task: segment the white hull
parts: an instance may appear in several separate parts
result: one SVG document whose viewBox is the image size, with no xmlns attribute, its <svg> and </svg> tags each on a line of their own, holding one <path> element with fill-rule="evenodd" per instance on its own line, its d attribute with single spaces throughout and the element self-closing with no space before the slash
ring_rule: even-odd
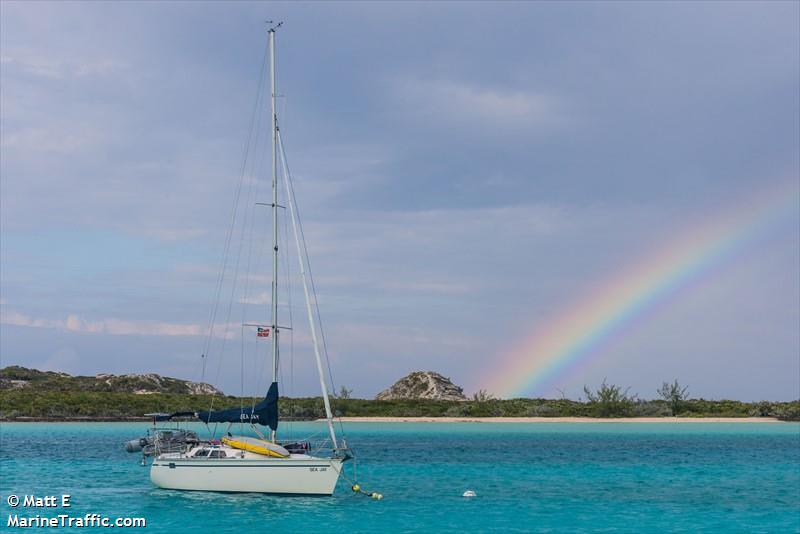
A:
<svg viewBox="0 0 800 534">
<path fill-rule="evenodd" d="M 226 492 L 247 492 L 294 495 L 332 495 L 342 468 L 342 460 L 335 458 L 319 458 L 303 455 L 294 455 L 289 458 L 226 458 L 222 459 L 210 458 L 193 458 L 180 455 L 165 454 L 155 459 L 151 467 L 150 476 L 151 480 L 156 486 L 167 489 Z"/>
</svg>

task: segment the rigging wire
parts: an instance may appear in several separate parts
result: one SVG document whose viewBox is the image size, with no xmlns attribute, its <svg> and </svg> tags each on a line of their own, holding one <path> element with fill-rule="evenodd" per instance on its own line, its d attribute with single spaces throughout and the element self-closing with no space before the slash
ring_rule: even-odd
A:
<svg viewBox="0 0 800 534">
<path fill-rule="evenodd" d="M 245 214 L 242 225 L 239 238 L 239 243 L 237 249 L 233 275 L 225 322 L 225 327 L 222 338 L 220 352 L 220 356 L 215 377 L 215 382 L 218 382 L 222 367 L 228 335 L 230 328 L 230 320 L 239 279 L 239 269 L 242 257 L 242 249 L 249 216 L 249 210 L 245 209 Z M 249 201 L 252 197 L 255 180 L 251 180 L 249 184 L 246 200 Z M 257 127 L 255 141 L 257 145 L 260 135 L 260 127 Z M 210 411 L 213 408 L 214 396 L 212 399 Z"/>
<path fill-rule="evenodd" d="M 227 269 L 233 232 L 235 227 L 236 217 L 241 199 L 241 194 L 246 173 L 248 161 L 252 161 L 249 155 L 251 146 L 257 146 L 260 137 L 261 125 L 256 119 L 261 108 L 261 95 L 264 89 L 265 81 L 267 50 L 265 50 L 262 60 L 262 64 L 258 87 L 246 145 L 243 156 L 240 177 L 235 200 L 232 221 L 226 240 L 223 267 L 220 274 L 218 288 L 213 309 L 211 323 L 206 347 L 210 348 L 211 340 L 221 298 L 222 288 L 224 284 L 224 276 Z M 230 295 L 216 372 L 215 377 L 215 383 L 218 383 L 224 358 L 226 343 L 230 326 L 230 317 L 238 279 L 242 245 L 249 212 L 245 209 L 244 218 L 238 246 Z M 247 199 L 251 198 L 253 186 L 253 181 L 251 180 L 248 188 Z M 209 411 L 213 409 L 216 395 L 212 395 Z M 255 139 L 253 140 L 253 129 L 255 125 Z M 216 424 L 212 434 L 216 434 Z"/>
<path fill-rule="evenodd" d="M 254 177 L 250 182 L 245 193 L 246 204 L 237 247 L 230 292 L 215 379 L 218 383 L 230 328 L 230 321 L 239 278 L 245 235 L 248 230 L 250 236 L 245 265 L 245 278 L 242 302 L 242 314 L 243 324 L 250 285 L 250 276 L 252 264 L 252 240 L 255 224 L 248 226 L 248 221 L 255 218 L 255 204 L 251 207 L 249 202 L 258 192 L 259 183 L 256 177 L 264 157 L 257 152 L 255 163 L 250 156 L 251 149 L 258 146 L 261 135 L 261 123 L 255 119 L 263 108 L 261 95 L 264 91 L 268 48 L 264 53 L 256 96 L 243 154 L 242 163 L 231 215 L 231 220 L 226 236 L 221 264 L 214 292 L 214 303 L 209 319 L 206 338 L 203 349 L 201 382 L 205 381 L 206 364 L 213 340 L 226 274 L 229 269 L 231 249 L 249 161 Z M 319 328 L 332 396 L 336 399 L 336 391 L 317 294 L 298 206 L 294 203 L 295 215 L 298 225 L 298 232 L 302 245 L 302 254 L 304 258 L 313 296 L 314 315 Z M 294 186 L 281 133 L 278 129 L 277 135 L 283 164 L 280 168 L 288 190 L 283 192 L 286 202 L 294 196 Z M 290 335 L 290 384 L 293 389 L 294 375 L 294 344 L 291 290 L 287 292 Z M 241 333 L 241 345 L 240 402 L 244 407 L 246 349 L 246 342 L 243 325 Z M 285 272 L 287 287 L 291 286 L 291 270 L 288 266 L 288 257 L 284 256 Z M 288 242 L 288 224 L 283 224 L 284 244 Z M 344 439 L 344 430 L 340 416 L 333 414 L 339 421 L 340 430 Z M 216 395 L 212 395 L 209 411 L 213 409 Z M 256 401 L 255 396 L 252 402 L 254 408 Z M 218 426 L 214 425 L 214 435 Z M 255 378 L 259 381 L 261 373 Z M 288 215 L 284 213 L 284 222 Z"/>
<path fill-rule="evenodd" d="M 245 324 L 247 320 L 247 307 L 249 303 L 250 293 L 254 234 L 256 223 L 256 212 L 257 206 L 255 201 L 258 197 L 260 189 L 260 182 L 257 177 L 261 175 L 264 159 L 263 152 L 257 151 L 251 174 L 253 178 L 251 182 L 252 198 L 248 196 L 245 208 L 252 223 L 247 226 L 247 216 L 243 224 L 242 237 L 246 229 L 249 235 L 247 239 L 247 257 L 245 267 L 244 285 L 241 302 L 242 344 L 241 366 L 240 373 L 241 377 L 240 408 L 244 410 L 245 400 L 245 379 L 246 353 Z M 258 134 L 254 145 L 258 146 L 260 136 Z M 252 401 L 252 408 L 254 409 L 256 401 Z M 263 113 L 263 104 L 259 111 Z M 259 98 L 259 103 L 263 100 Z"/>
<path fill-rule="evenodd" d="M 283 212 L 283 244 L 286 251 L 283 255 L 286 288 L 290 345 L 289 358 L 289 374 L 290 378 L 289 387 L 287 393 L 294 394 L 294 335 L 293 312 L 292 290 L 291 269 L 289 263 L 289 255 L 291 248 L 289 245 L 288 228 L 288 224 L 286 220 L 288 216 L 286 208 Z M 288 205 L 289 199 L 285 191 L 283 191 L 284 199 L 283 198 L 284 205 Z M 289 427 L 289 435 L 293 435 L 293 425 L 290 416 Z M 289 412 L 292 414 L 293 403 L 289 402 Z M 281 165 L 279 169 L 282 174 L 283 170 Z M 281 373 L 283 373 L 283 367 L 280 367 Z"/>
<path fill-rule="evenodd" d="M 332 390 L 335 395 L 335 386 L 327 348 L 327 344 L 322 322 L 320 310 L 307 248 L 299 211 L 294 190 L 293 182 L 280 130 L 278 130 L 278 140 L 285 172 L 285 176 L 288 189 L 287 193 L 294 201 L 294 208 L 295 218 L 297 222 L 297 231 L 302 244 L 303 255 L 305 259 L 306 269 L 311 286 L 317 322 L 319 326 L 322 343 L 323 353 L 325 357 L 328 375 Z M 346 439 L 343 425 L 340 416 L 333 415 L 338 420 L 343 439 Z"/>
<path fill-rule="evenodd" d="M 289 386 L 286 390 L 288 394 L 294 395 L 294 334 L 292 288 L 292 270 L 290 266 L 289 256 L 291 249 L 289 238 L 287 218 L 289 217 L 288 209 L 283 209 L 283 246 L 286 251 L 283 255 L 286 280 L 286 288 L 289 329 Z M 288 117 L 287 108 L 288 98 L 284 95 L 278 95 L 277 103 L 278 107 L 276 122 L 277 128 L 277 117 Z M 287 404 L 289 413 L 288 432 L 290 439 L 294 436 L 294 409 L 297 404 L 290 400 Z M 288 192 L 280 189 L 281 180 L 278 180 L 279 191 L 283 194 L 283 204 L 288 208 L 289 198 Z M 278 165 L 278 169 L 283 179 L 283 165 Z M 280 142 L 279 131 L 278 133 L 278 142 Z M 293 397 L 287 395 L 288 400 Z"/>
<path fill-rule="evenodd" d="M 243 320 L 241 328 L 241 359 L 240 382 L 241 380 L 240 389 L 240 409 L 243 413 L 244 407 L 244 379 L 245 357 L 245 341 L 244 330 L 245 328 Z M 242 432 L 243 424 L 240 418 L 239 424 L 240 432 Z"/>
<path fill-rule="evenodd" d="M 265 48 L 262 58 L 261 67 L 256 93 L 256 97 L 251 114 L 245 145 L 243 149 L 242 160 L 239 179 L 231 211 L 231 218 L 224 244 L 222 256 L 212 300 L 213 304 L 206 329 L 207 333 L 203 347 L 202 360 L 201 383 L 205 382 L 206 363 L 209 355 L 216 319 L 229 258 L 230 246 L 236 222 L 240 197 L 244 181 L 246 166 L 248 160 L 254 128 L 256 127 L 256 119 L 265 81 L 266 63 L 268 48 Z"/>
<path fill-rule="evenodd" d="M 259 392 L 265 390 L 267 386 L 264 386 L 266 375 L 266 370 L 267 358 L 257 358 L 260 364 L 254 378 L 255 380 L 255 387 L 254 391 Z M 257 254 L 256 265 L 261 265 L 267 245 L 267 240 L 261 240 L 261 246 Z M 256 403 L 260 400 L 256 395 L 252 399 L 252 404 L 251 408 L 254 409 Z M 256 340 L 255 347 L 256 347 L 255 352 L 258 353 L 258 344 Z"/>
</svg>

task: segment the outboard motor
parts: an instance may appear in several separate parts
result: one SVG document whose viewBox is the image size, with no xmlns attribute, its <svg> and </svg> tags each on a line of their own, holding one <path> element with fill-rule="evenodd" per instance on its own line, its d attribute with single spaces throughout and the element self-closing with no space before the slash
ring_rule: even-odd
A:
<svg viewBox="0 0 800 534">
<path fill-rule="evenodd" d="M 148 443 L 147 438 L 140 438 L 134 439 L 129 441 L 125 443 L 125 450 L 129 453 L 133 453 L 141 451 L 143 447 L 145 447 Z"/>
<path fill-rule="evenodd" d="M 130 453 L 140 452 L 145 456 L 156 456 L 163 453 L 184 452 L 201 442 L 200 441 L 196 432 L 184 429 L 154 429 L 148 433 L 148 436 L 127 441 L 124 445 L 126 451 Z"/>
</svg>

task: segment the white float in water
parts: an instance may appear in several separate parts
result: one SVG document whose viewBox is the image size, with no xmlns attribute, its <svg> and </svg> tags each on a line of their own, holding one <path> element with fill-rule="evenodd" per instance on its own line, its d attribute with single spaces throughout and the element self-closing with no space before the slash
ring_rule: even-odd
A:
<svg viewBox="0 0 800 534">
<path fill-rule="evenodd" d="M 475 491 L 471 490 L 468 490 L 464 492 L 462 496 L 466 498 L 476 497 L 477 495 Z"/>
</svg>

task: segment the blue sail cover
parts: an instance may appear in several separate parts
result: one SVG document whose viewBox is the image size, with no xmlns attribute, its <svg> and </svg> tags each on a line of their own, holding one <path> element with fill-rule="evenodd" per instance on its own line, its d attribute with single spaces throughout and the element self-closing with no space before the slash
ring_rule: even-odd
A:
<svg viewBox="0 0 800 534">
<path fill-rule="evenodd" d="M 211 411 L 199 412 L 194 415 L 205 423 L 214 423 L 221 422 L 234 423 L 243 422 L 268 426 L 273 430 L 277 430 L 278 424 L 278 386 L 277 382 L 273 382 L 270 387 L 264 400 L 252 407 L 238 408 L 216 411 Z"/>
</svg>

